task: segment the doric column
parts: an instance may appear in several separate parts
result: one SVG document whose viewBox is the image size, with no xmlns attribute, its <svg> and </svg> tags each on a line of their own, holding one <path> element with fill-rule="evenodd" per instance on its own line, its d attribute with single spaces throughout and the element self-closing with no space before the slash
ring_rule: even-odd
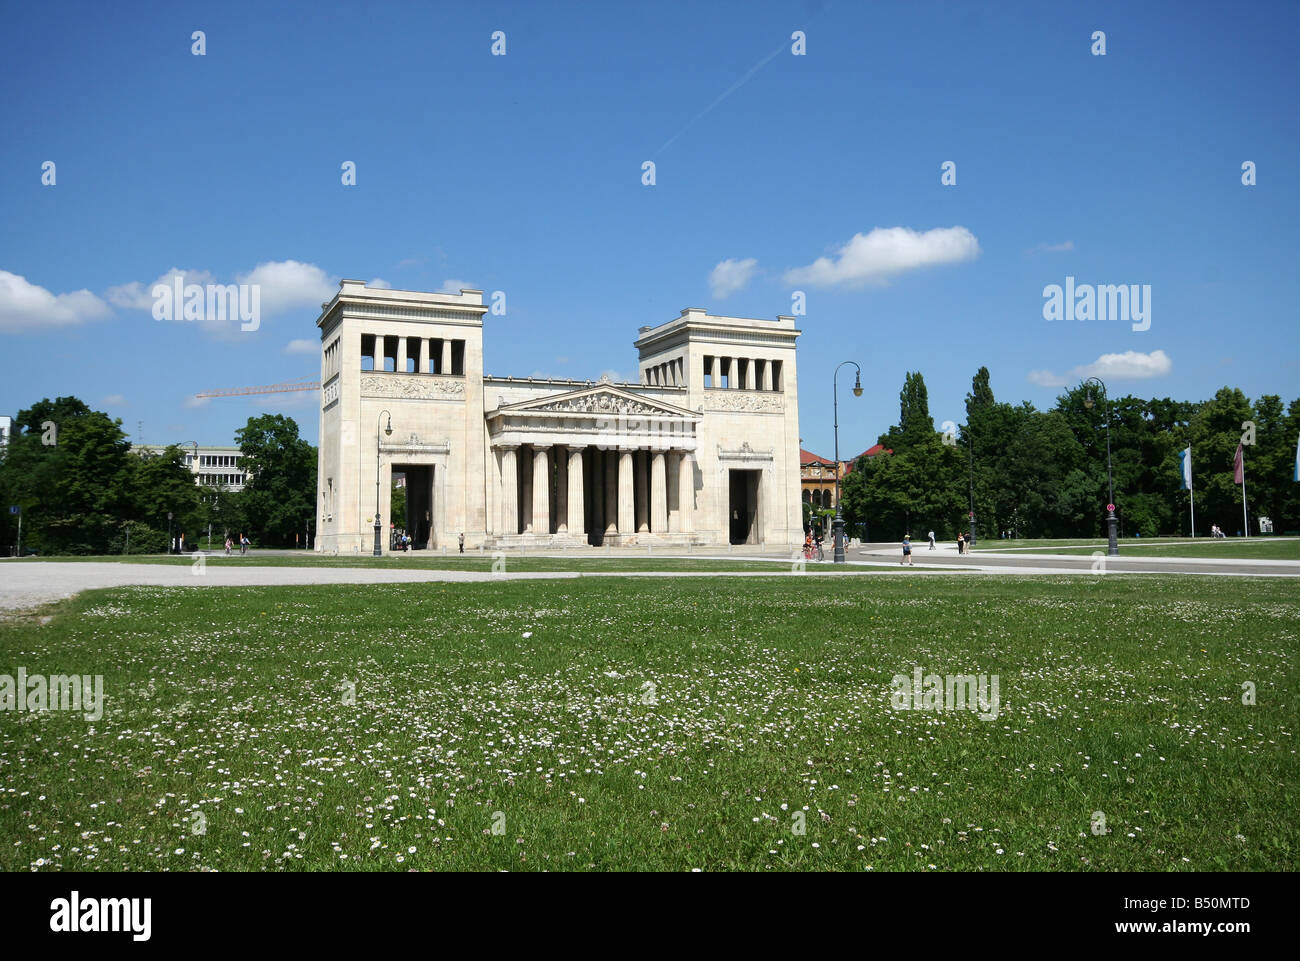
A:
<svg viewBox="0 0 1300 961">
<path fill-rule="evenodd" d="M 416 373 L 427 373 L 429 369 L 428 362 L 428 346 L 429 342 L 428 338 L 422 337 L 418 339 L 418 351 Z"/>
<path fill-rule="evenodd" d="M 557 534 L 568 533 L 568 505 L 569 485 L 568 481 L 569 463 L 568 450 L 562 446 L 553 447 L 555 462 L 555 480 L 556 508 L 555 525 Z"/>
<path fill-rule="evenodd" d="M 683 451 L 680 457 L 678 498 L 680 517 L 680 528 L 682 532 L 693 532 L 694 490 L 694 469 L 691 452 Z"/>
<path fill-rule="evenodd" d="M 566 520 L 568 532 L 573 535 L 585 538 L 585 509 L 584 494 L 583 449 L 579 447 L 568 447 Z"/>
<path fill-rule="evenodd" d="M 675 533 L 681 531 L 680 490 L 680 474 L 681 458 L 679 452 L 672 451 L 665 457 L 666 471 L 664 489 L 667 502 L 667 531 Z"/>
<path fill-rule="evenodd" d="M 502 489 L 500 531 L 504 534 L 515 534 L 519 533 L 518 520 L 518 486 L 519 482 L 516 459 L 516 449 L 512 447 L 505 447 L 500 450 Z"/>
<path fill-rule="evenodd" d="M 606 535 L 612 535 L 618 531 L 618 525 L 620 506 L 619 489 L 619 452 L 615 449 L 605 451 L 604 492 L 605 505 L 604 514 Z"/>
<path fill-rule="evenodd" d="M 406 373 L 407 348 L 407 338 L 399 335 L 398 340 L 395 365 L 395 372 Z"/>
<path fill-rule="evenodd" d="M 531 533 L 533 529 L 533 465 L 531 455 L 522 448 L 519 453 L 520 463 L 520 490 L 519 497 L 522 521 L 520 527 L 520 533 Z"/>
<path fill-rule="evenodd" d="M 634 459 L 632 450 L 621 450 L 617 453 L 619 458 L 618 471 L 617 526 L 618 532 L 622 535 L 634 533 Z"/>
<path fill-rule="evenodd" d="M 651 454 L 650 487 L 651 516 L 650 521 L 651 530 L 657 533 L 664 533 L 668 532 L 667 508 L 666 469 L 665 454 L 661 451 L 655 451 Z"/>
<path fill-rule="evenodd" d="M 451 374 L 451 340 L 448 338 L 443 338 L 441 342 L 441 364 L 440 369 L 442 374 Z"/>
<path fill-rule="evenodd" d="M 548 447 L 535 447 L 534 454 L 533 481 L 532 485 L 533 503 L 533 533 L 538 534 L 550 534 L 550 477 Z"/>
<path fill-rule="evenodd" d="M 636 530 L 641 533 L 649 532 L 650 527 L 649 522 L 648 499 L 649 474 L 648 469 L 648 451 L 638 451 L 634 453 L 635 477 L 634 489 L 635 493 L 635 516 Z"/>
</svg>

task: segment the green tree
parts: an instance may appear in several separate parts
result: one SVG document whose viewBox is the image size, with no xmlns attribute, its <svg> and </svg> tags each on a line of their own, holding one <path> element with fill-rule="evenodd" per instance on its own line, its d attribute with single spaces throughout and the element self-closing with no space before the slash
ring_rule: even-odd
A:
<svg viewBox="0 0 1300 961">
<path fill-rule="evenodd" d="M 44 399 L 18 414 L 8 453 L 1 468 L 7 498 L 23 508 L 23 543 L 42 553 L 108 553 L 131 512 L 130 481 L 133 467 L 129 452 L 130 446 L 119 421 L 91 409 L 76 397 L 61 397 L 54 400 Z"/>
<path fill-rule="evenodd" d="M 250 418 L 245 427 L 236 432 L 236 440 L 245 457 L 244 466 L 251 476 L 241 495 L 241 505 L 251 531 L 249 536 L 266 545 L 292 546 L 295 534 L 302 533 L 315 512 L 315 498 L 317 459 L 315 447 L 299 437 L 298 426 L 293 419 L 276 413 Z"/>
<path fill-rule="evenodd" d="M 1252 419 L 1253 412 L 1249 401 L 1239 389 L 1224 387 L 1217 392 L 1214 398 L 1201 406 L 1189 423 L 1188 438 L 1193 449 L 1194 486 L 1196 491 L 1197 524 L 1207 530 L 1213 523 L 1229 534 L 1242 529 L 1241 487 L 1233 481 L 1233 456 L 1243 433 L 1242 423 Z M 1248 496 L 1254 472 L 1252 448 L 1246 447 L 1246 479 Z"/>
<path fill-rule="evenodd" d="M 185 451 L 177 445 L 169 445 L 160 453 L 143 452 L 131 458 L 131 518 L 164 532 L 170 529 L 174 535 L 184 534 L 187 548 L 200 545 L 199 532 L 205 528 L 199 493 L 192 471 L 185 464 Z M 134 535 L 142 545 L 141 531 Z M 169 512 L 174 515 L 169 524 L 166 516 Z M 115 546 L 114 553 L 124 549 Z"/>
<path fill-rule="evenodd" d="M 928 392 L 921 372 L 908 372 L 905 376 L 905 382 L 900 394 L 900 422 L 879 438 L 880 443 L 898 453 L 925 442 L 935 434 L 934 425 L 928 406 Z"/>
</svg>

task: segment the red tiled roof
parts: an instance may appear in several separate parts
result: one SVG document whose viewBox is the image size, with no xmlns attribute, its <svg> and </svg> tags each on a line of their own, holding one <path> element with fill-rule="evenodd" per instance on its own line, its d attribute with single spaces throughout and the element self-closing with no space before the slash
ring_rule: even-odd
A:
<svg viewBox="0 0 1300 961">
<path fill-rule="evenodd" d="M 878 443 L 864 451 L 856 457 L 849 460 L 849 466 L 848 470 L 851 471 L 853 463 L 859 459 L 866 457 L 867 458 L 876 456 L 882 453 L 890 454 L 894 453 L 892 449 L 887 449 Z"/>
<path fill-rule="evenodd" d="M 800 451 L 800 461 L 801 465 L 815 463 L 827 466 L 834 466 L 832 461 L 810 452 L 801 448 Z"/>
</svg>

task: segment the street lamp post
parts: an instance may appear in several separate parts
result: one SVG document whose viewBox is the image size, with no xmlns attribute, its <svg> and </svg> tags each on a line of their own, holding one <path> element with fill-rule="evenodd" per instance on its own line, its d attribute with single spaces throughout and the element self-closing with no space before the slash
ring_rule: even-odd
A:
<svg viewBox="0 0 1300 961">
<path fill-rule="evenodd" d="M 381 540 L 380 499 L 381 472 L 380 429 L 380 423 L 385 415 L 388 415 L 388 422 L 384 430 L 386 436 L 392 436 L 391 413 L 386 410 L 382 410 L 377 418 L 376 437 L 376 511 L 374 521 L 374 531 L 373 556 L 382 556 Z"/>
<path fill-rule="evenodd" d="M 970 480 L 970 505 L 969 510 L 970 532 L 968 542 L 968 547 L 973 546 L 975 542 L 976 529 L 975 516 L 973 493 L 973 436 L 970 432 L 970 424 L 966 425 L 968 444 Z"/>
<path fill-rule="evenodd" d="M 1108 515 L 1107 519 L 1108 531 L 1108 556 L 1118 556 L 1117 518 L 1115 514 L 1115 507 L 1113 489 L 1113 478 L 1110 431 L 1110 413 L 1108 393 L 1104 382 L 1096 377 L 1089 377 L 1083 383 L 1088 389 L 1084 402 L 1085 407 L 1091 411 L 1095 403 L 1090 385 L 1094 383 L 1098 385 L 1105 400 L 1105 417 L 1107 445 L 1108 495 Z"/>
<path fill-rule="evenodd" d="M 837 384 L 838 369 L 849 364 L 853 365 L 857 371 L 853 392 L 855 396 L 860 397 L 863 391 L 860 382 L 860 366 L 854 361 L 845 361 L 837 366 L 833 375 L 833 400 L 834 422 L 836 500 L 836 513 L 833 523 L 834 563 L 841 564 L 846 562 L 844 543 L 844 529 L 845 523 L 843 514 L 841 492 L 841 467 L 838 448 L 838 407 Z"/>
<path fill-rule="evenodd" d="M 173 512 L 169 511 L 167 515 L 169 523 L 168 534 L 168 540 L 167 553 L 170 554 L 174 553 L 174 546 L 172 540 L 172 528 Z"/>
</svg>

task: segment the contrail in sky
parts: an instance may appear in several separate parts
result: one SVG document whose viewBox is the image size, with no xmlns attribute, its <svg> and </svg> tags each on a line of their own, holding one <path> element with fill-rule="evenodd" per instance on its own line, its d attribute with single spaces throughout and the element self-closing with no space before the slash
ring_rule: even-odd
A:
<svg viewBox="0 0 1300 961">
<path fill-rule="evenodd" d="M 693 125 L 746 83 L 759 71 L 776 57 L 788 48 L 788 42 L 784 41 L 777 48 L 752 67 L 731 86 L 691 120 L 667 141 L 655 152 L 656 156 L 661 153 Z"/>
</svg>

